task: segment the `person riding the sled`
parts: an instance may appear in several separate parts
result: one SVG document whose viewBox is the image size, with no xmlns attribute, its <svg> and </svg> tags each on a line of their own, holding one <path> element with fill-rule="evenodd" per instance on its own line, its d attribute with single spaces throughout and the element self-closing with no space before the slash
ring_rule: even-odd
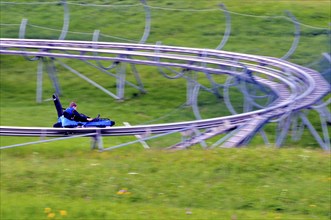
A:
<svg viewBox="0 0 331 220">
<path fill-rule="evenodd" d="M 53 94 L 53 99 L 54 103 L 57 113 L 58 118 L 57 122 L 53 125 L 53 127 L 58 128 L 77 128 L 96 127 L 101 128 L 110 127 L 115 125 L 115 121 L 113 121 L 107 118 L 100 118 L 100 114 L 98 114 L 96 118 L 90 118 L 90 117 L 80 113 L 77 110 L 77 105 L 75 102 L 71 102 L 68 108 L 64 110 L 62 107 L 61 103 L 58 96 L 55 94 Z"/>
<path fill-rule="evenodd" d="M 91 121 L 94 119 L 78 112 L 77 109 L 77 104 L 75 102 L 71 102 L 68 108 L 63 112 L 63 116 L 68 119 L 71 120 L 73 120 L 79 122 L 86 122 Z"/>
</svg>

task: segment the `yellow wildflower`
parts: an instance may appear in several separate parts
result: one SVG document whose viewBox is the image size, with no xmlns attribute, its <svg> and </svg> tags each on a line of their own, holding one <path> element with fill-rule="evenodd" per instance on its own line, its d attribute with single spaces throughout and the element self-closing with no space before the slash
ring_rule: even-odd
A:
<svg viewBox="0 0 331 220">
<path fill-rule="evenodd" d="M 50 213 L 51 212 L 51 208 L 45 208 L 44 211 L 44 213 Z"/>
<path fill-rule="evenodd" d="M 67 216 L 67 211 L 65 210 L 60 210 L 59 213 L 60 211 L 60 215 L 64 217 L 65 216 Z"/>
<path fill-rule="evenodd" d="M 122 189 L 117 192 L 118 195 L 130 194 L 132 193 L 127 191 L 129 190 L 125 189 Z"/>
<path fill-rule="evenodd" d="M 55 217 L 55 213 L 51 212 L 52 213 L 48 213 L 47 217 L 50 218 L 54 218 Z"/>
</svg>

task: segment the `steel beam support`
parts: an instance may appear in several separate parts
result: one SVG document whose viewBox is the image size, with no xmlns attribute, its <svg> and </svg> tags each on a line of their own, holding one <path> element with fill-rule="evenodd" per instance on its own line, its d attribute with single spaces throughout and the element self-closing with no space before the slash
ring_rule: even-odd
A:
<svg viewBox="0 0 331 220">
<path fill-rule="evenodd" d="M 324 139 L 325 147 L 322 149 L 330 150 L 330 137 L 328 129 L 328 127 L 327 123 L 326 118 L 323 114 L 324 113 L 320 112 L 320 117 L 321 123 Z"/>
<path fill-rule="evenodd" d="M 19 31 L 19 37 L 20 39 L 24 39 L 25 37 L 26 28 L 28 21 L 28 19 L 22 19 Z M 41 57 L 36 56 L 32 57 L 31 58 L 26 55 L 23 55 L 24 58 L 29 61 L 35 61 L 39 59 Z"/>
<path fill-rule="evenodd" d="M 314 127 L 308 119 L 305 114 L 301 113 L 300 112 L 300 116 L 303 121 L 308 128 L 311 133 L 314 137 L 317 142 L 318 142 L 322 149 L 327 150 L 325 151 L 330 151 L 330 141 L 328 136 L 327 134 L 326 140 L 323 140 L 318 133 Z M 324 132 L 324 129 L 323 130 Z"/>
<path fill-rule="evenodd" d="M 94 64 L 90 62 L 85 60 L 80 60 L 83 62 L 86 64 L 87 64 L 110 76 L 116 79 L 117 77 L 117 75 L 110 72 L 108 70 Z M 142 83 L 141 86 L 138 82 L 139 85 L 138 86 L 126 80 L 125 83 L 125 84 L 134 88 L 138 90 L 143 93 L 147 93 L 146 92 L 143 87 L 144 87 Z M 139 74 L 138 71 L 137 74 Z"/>
<path fill-rule="evenodd" d="M 227 42 L 231 32 L 231 18 L 230 14 L 224 4 L 220 4 L 220 6 L 223 11 L 226 18 L 226 28 L 221 42 L 216 48 L 217 50 L 221 50 L 225 45 Z"/>
<path fill-rule="evenodd" d="M 66 0 L 61 0 L 61 5 L 62 3 L 64 11 L 63 20 L 63 24 L 61 34 L 58 39 L 60 40 L 64 40 L 67 34 L 69 28 L 70 18 L 69 8 L 68 8 Z M 21 26 L 20 24 L 19 37 L 20 39 L 24 39 L 25 38 L 26 28 L 28 21 L 27 19 L 22 19 Z"/>
<path fill-rule="evenodd" d="M 44 60 L 45 63 L 46 61 L 47 71 L 50 79 L 51 79 L 54 89 L 56 93 L 56 94 L 60 95 L 62 94 L 56 72 L 57 72 L 56 69 L 54 62 L 55 59 L 54 58 L 50 58 L 48 61 L 46 57 Z"/>
<path fill-rule="evenodd" d="M 219 92 L 217 83 L 214 80 L 212 76 L 209 72 L 206 71 L 204 72 L 206 77 L 209 81 L 211 85 L 211 89 L 216 97 L 218 98 L 222 98 L 222 96 Z M 206 68 L 207 70 L 206 66 L 207 68 L 207 64 L 208 63 L 204 62 L 204 59 L 208 57 L 208 52 L 205 50 L 204 49 L 201 55 L 200 53 L 200 55 L 202 59 L 201 66 L 203 66 L 205 70 Z"/>
<path fill-rule="evenodd" d="M 147 4 L 147 1 L 145 0 L 140 0 L 144 7 L 145 13 L 145 26 L 144 33 L 142 37 L 139 42 L 140 43 L 145 43 L 148 37 L 150 32 L 151 22 L 151 15 L 150 8 Z"/>
<path fill-rule="evenodd" d="M 200 144 L 203 149 L 206 149 L 208 147 L 205 141 L 206 140 L 202 140 L 201 139 Z M 196 136 L 201 136 L 201 133 L 199 129 L 195 128 L 193 129 Z"/>
<path fill-rule="evenodd" d="M 144 86 L 141 79 L 138 71 L 135 65 L 136 64 L 130 64 L 132 70 L 136 81 L 138 85 L 139 86 L 135 86 L 140 92 L 145 93 L 146 93 L 146 89 L 145 91 Z M 127 84 L 127 81 L 126 82 Z"/>
<path fill-rule="evenodd" d="M 331 98 L 324 103 L 318 106 L 313 107 L 319 114 L 322 128 L 324 139 L 325 144 L 326 142 L 326 148 L 329 149 L 330 149 L 330 137 L 328 129 L 328 123 L 331 123 L 331 114 L 327 107 L 331 102 Z"/>
<path fill-rule="evenodd" d="M 197 120 L 201 120 L 202 118 L 199 110 L 198 101 L 198 96 L 200 88 L 200 85 L 199 84 L 195 84 L 192 92 L 192 106 L 193 112 Z"/>
<path fill-rule="evenodd" d="M 303 124 L 302 120 L 299 120 L 300 118 L 298 113 L 294 113 L 292 116 L 292 128 L 291 126 L 292 131 L 291 136 L 292 134 L 292 140 L 295 141 L 299 141 L 302 136 L 304 129 L 304 122 Z"/>
<path fill-rule="evenodd" d="M 138 140 L 132 141 L 118 145 L 106 148 L 105 148 L 101 151 L 105 151 L 112 150 L 118 148 L 120 148 L 128 145 L 137 143 L 143 141 L 150 140 L 156 138 L 161 137 L 175 133 L 180 132 L 188 129 L 186 127 L 185 129 L 175 130 L 165 133 L 159 134 L 152 136 L 150 136 L 144 137 Z"/>
<path fill-rule="evenodd" d="M 101 132 L 100 130 L 97 130 L 94 136 L 92 136 L 92 138 L 91 149 L 93 150 L 97 148 L 100 150 L 98 151 L 102 151 L 103 149 L 103 142 Z"/>
<path fill-rule="evenodd" d="M 191 129 L 183 131 L 184 132 L 180 132 L 182 137 L 182 139 L 181 143 L 184 144 L 188 142 L 192 139 L 195 139 L 193 138 L 201 136 L 201 133 L 199 129 L 195 128 L 191 128 Z M 208 147 L 204 139 L 201 139 L 200 144 L 203 149 L 206 149 Z"/>
<path fill-rule="evenodd" d="M 223 92 L 223 94 L 224 102 L 227 108 L 230 112 L 233 115 L 237 114 L 237 113 L 232 104 L 231 103 L 230 98 L 229 89 L 231 85 L 231 81 L 236 78 L 232 77 L 234 76 L 228 76 L 224 85 Z"/>
<path fill-rule="evenodd" d="M 55 60 L 62 66 L 79 77 L 83 79 L 92 85 L 98 88 L 110 96 L 116 99 L 120 99 L 121 98 L 117 96 L 112 93 L 97 83 L 93 81 L 87 77 L 80 73 L 76 70 L 72 68 L 66 64 L 62 62 L 57 59 Z"/>
<path fill-rule="evenodd" d="M 193 98 L 192 96 L 195 84 L 196 78 L 196 73 L 191 71 L 190 70 L 187 74 L 186 79 L 186 85 L 187 83 L 186 90 L 186 104 L 187 106 L 191 106 L 193 102 Z M 195 79 L 192 78 L 194 77 Z"/>
<path fill-rule="evenodd" d="M 42 101 L 42 93 L 43 77 L 43 64 L 44 62 L 42 57 L 41 60 L 40 58 L 38 62 L 37 75 L 37 79 L 36 86 L 37 84 L 36 93 L 36 101 L 37 103 L 41 103 Z"/>
<path fill-rule="evenodd" d="M 265 145 L 270 146 L 270 143 L 266 134 L 264 130 L 263 129 L 258 133 L 260 133 L 264 141 Z"/>
<path fill-rule="evenodd" d="M 98 67 L 93 64 L 85 60 L 82 61 L 100 70 L 101 71 L 106 73 L 116 78 L 117 92 L 118 99 L 124 99 L 124 93 L 125 87 L 124 89 L 125 84 L 127 84 L 137 89 L 142 93 L 146 93 L 142 81 L 135 65 L 135 64 L 131 63 L 130 65 L 136 81 L 138 85 L 136 85 L 126 80 L 125 81 L 125 69 L 126 68 L 122 69 L 124 64 L 120 62 L 112 62 L 112 64 L 107 67 L 103 66 L 101 62 L 97 59 Z M 98 42 L 99 37 L 100 33 L 100 30 L 95 30 L 93 34 L 93 42 Z M 116 68 L 116 74 L 113 74 L 111 73 L 107 71 L 113 69 Z M 98 48 L 97 44 L 93 44 L 93 48 Z M 94 52 L 94 56 L 98 56 L 98 52 Z M 127 56 L 128 59 L 131 56 Z"/>
<path fill-rule="evenodd" d="M 296 20 L 295 16 L 291 15 L 293 14 L 288 11 L 285 11 L 285 13 L 289 16 L 293 23 L 295 27 L 294 39 L 291 48 L 289 50 L 281 59 L 287 60 L 295 51 L 299 43 L 300 37 L 300 23 Z"/>
<path fill-rule="evenodd" d="M 216 147 L 224 148 L 226 148 L 221 145 L 225 142 L 225 141 L 231 137 L 237 132 L 239 131 L 237 130 L 240 130 L 242 126 L 241 126 L 237 128 L 228 133 L 223 137 L 221 138 L 209 147 L 212 149 Z"/>
<path fill-rule="evenodd" d="M 23 18 L 20 25 L 19 33 L 19 37 L 20 39 L 24 39 L 25 38 L 26 26 L 28 22 L 28 19 Z"/>
<path fill-rule="evenodd" d="M 64 40 L 67 34 L 69 27 L 70 17 L 69 8 L 68 8 L 66 0 L 61 0 L 61 4 L 63 5 L 64 9 L 63 24 L 61 34 L 59 38 L 59 40 Z"/>
<path fill-rule="evenodd" d="M 278 123 L 277 134 L 278 134 L 276 138 L 276 147 L 281 147 L 288 132 L 291 124 L 291 115 L 288 115 L 287 117 L 282 120 Z"/>
<path fill-rule="evenodd" d="M 24 146 L 29 145 L 43 143 L 56 141 L 63 140 L 71 139 L 81 137 L 92 136 L 96 134 L 97 133 L 86 133 L 88 134 L 75 135 L 64 137 L 55 138 L 49 139 L 43 139 L 38 141 L 28 142 L 20 144 L 17 144 L 5 146 L 0 147 L 0 150 L 11 148 Z"/>
<path fill-rule="evenodd" d="M 144 137 L 141 135 L 135 135 L 135 136 L 139 141 L 145 149 L 150 149 L 150 148 L 146 141 L 140 140 Z M 126 122 L 123 122 L 124 125 L 128 127 L 131 127 L 130 123 Z M 150 135 L 149 132 L 146 132 L 146 135 Z"/>
<path fill-rule="evenodd" d="M 124 94 L 126 74 L 126 63 L 121 63 L 117 66 L 116 71 L 116 76 L 117 94 L 118 99 L 123 100 L 124 100 Z"/>
</svg>

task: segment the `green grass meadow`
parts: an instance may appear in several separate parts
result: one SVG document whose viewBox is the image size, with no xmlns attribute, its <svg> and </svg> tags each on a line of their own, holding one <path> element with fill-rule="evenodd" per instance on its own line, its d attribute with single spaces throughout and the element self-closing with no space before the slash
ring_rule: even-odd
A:
<svg viewBox="0 0 331 220">
<path fill-rule="evenodd" d="M 187 151 L 171 152 L 156 150 L 144 150 L 140 148 L 121 149 L 102 153 L 83 148 L 75 144 L 61 144 L 51 145 L 44 144 L 23 149 L 10 149 L 1 155 L 1 219 L 46 219 L 49 213 L 45 213 L 45 208 L 51 208 L 51 213 L 57 214 L 53 219 L 330 219 L 330 154 L 317 150 L 287 149 L 282 150 L 262 148 L 250 149 L 210 150 L 192 149 Z M 60 210 L 66 210 L 67 216 L 60 216 Z"/>
<path fill-rule="evenodd" d="M 217 148 L 205 150 L 199 145 L 183 151 L 172 152 L 163 150 L 182 139 L 179 133 L 147 141 L 151 149 L 145 149 L 138 143 L 109 151 L 101 152 L 90 148 L 91 138 L 77 138 L 0 150 L 0 220 L 79 219 L 83 220 L 150 219 L 271 220 L 275 219 L 290 220 L 327 220 L 331 218 L 331 163 L 330 152 L 324 152 L 306 128 L 299 141 L 293 141 L 290 135 L 285 139 L 283 148 L 275 148 L 276 123 L 269 123 L 264 128 L 271 144 L 266 146 L 260 134 L 254 137 L 247 147 L 234 149 Z M 311 66 L 319 70 L 323 52 L 330 52 L 330 1 L 280 0 L 257 1 L 225 0 L 221 2 L 214 0 L 148 0 L 152 18 L 150 33 L 146 43 L 155 44 L 159 41 L 166 45 L 202 48 L 216 48 L 221 42 L 226 25 L 223 11 L 219 10 L 219 4 L 223 3 L 231 13 L 231 35 L 223 50 L 276 57 L 283 57 L 291 47 L 294 37 L 294 26 L 284 11 L 290 11 L 300 24 L 301 36 L 297 49 L 288 61 L 306 66 Z M 91 116 L 99 115 L 116 120 L 116 126 L 121 126 L 125 122 L 135 125 L 195 120 L 192 108 L 186 105 L 186 81 L 182 79 L 170 80 L 162 76 L 155 67 L 136 66 L 147 92 L 143 94 L 131 87 L 125 87 L 125 100 L 117 101 L 60 66 L 56 66 L 59 81 L 63 95 L 59 98 L 64 106 L 73 100 L 77 102 L 79 111 Z M 28 61 L 22 57 L 0 55 L 0 126 L 25 126 L 50 127 L 58 120 L 51 96 L 55 90 L 45 70 L 43 77 L 42 103 L 36 103 L 37 61 Z M 92 40 L 94 30 L 100 30 L 100 41 L 129 42 L 138 42 L 142 36 L 145 25 L 144 9 L 138 0 L 94 1 L 69 1 L 70 25 L 66 40 Z M 59 3 L 48 4 L 43 1 L 19 1 L 14 2 L 30 4 L 16 4 L 1 0 L 0 33 L 2 38 L 18 38 L 20 24 L 23 18 L 28 19 L 25 38 L 58 39 L 63 23 L 63 7 Z M 117 88 L 115 79 L 77 60 L 61 60 L 81 73 L 115 93 Z M 202 90 L 199 94 L 199 108 L 203 118 L 230 115 L 223 101 Z M 0 136 L 0 145 L 5 146 L 41 140 L 39 137 L 10 137 Z M 102 137 L 104 147 L 116 146 L 122 143 L 136 140 L 135 137 Z M 308 117 L 318 132 L 322 133 L 319 116 L 315 111 L 308 111 Z M 231 90 L 232 99 L 235 109 L 240 112 L 243 106 L 239 91 Z M 136 82 L 131 67 L 126 65 L 127 81 Z M 223 136 L 206 140 L 208 147 Z M 218 77 L 219 82 L 224 82 L 225 78 Z M 102 62 L 105 66 L 110 63 Z"/>
</svg>

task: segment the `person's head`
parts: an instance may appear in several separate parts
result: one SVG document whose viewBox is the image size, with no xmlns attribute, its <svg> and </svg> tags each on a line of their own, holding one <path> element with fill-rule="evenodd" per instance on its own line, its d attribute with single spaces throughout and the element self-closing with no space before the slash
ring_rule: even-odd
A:
<svg viewBox="0 0 331 220">
<path fill-rule="evenodd" d="M 77 104 L 75 102 L 71 102 L 69 106 L 70 107 L 76 108 L 77 106 Z"/>
</svg>

